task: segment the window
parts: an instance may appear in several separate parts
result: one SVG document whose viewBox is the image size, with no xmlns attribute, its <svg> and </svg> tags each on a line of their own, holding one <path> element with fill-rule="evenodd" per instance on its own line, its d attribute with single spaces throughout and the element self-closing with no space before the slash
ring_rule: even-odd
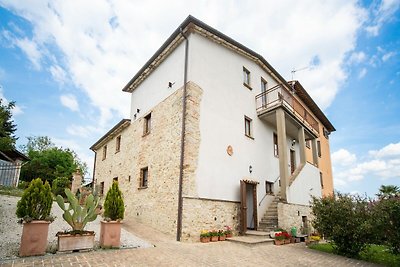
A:
<svg viewBox="0 0 400 267">
<path fill-rule="evenodd" d="M 146 168 L 142 168 L 140 172 L 140 188 L 147 188 L 148 184 L 148 167 L 144 167 Z"/>
<path fill-rule="evenodd" d="M 100 182 L 100 189 L 99 194 L 101 197 L 104 193 L 104 182 Z"/>
<path fill-rule="evenodd" d="M 261 79 L 261 88 L 262 98 L 261 96 L 262 103 L 262 107 L 266 107 L 267 105 L 267 92 L 266 94 L 267 88 L 268 86 L 266 81 L 262 78 Z"/>
<path fill-rule="evenodd" d="M 309 140 L 307 140 L 305 141 L 306 147 L 310 149 L 311 145 L 311 141 Z"/>
<path fill-rule="evenodd" d="M 324 187 L 323 179 L 323 175 L 321 171 L 320 173 L 320 182 L 322 190 Z"/>
<path fill-rule="evenodd" d="M 317 141 L 317 146 L 318 156 L 321 157 L 321 145 L 320 141 Z"/>
<path fill-rule="evenodd" d="M 118 136 L 116 139 L 116 153 L 120 151 L 121 137 L 122 136 Z"/>
<path fill-rule="evenodd" d="M 274 184 L 272 182 L 266 181 L 265 180 L 266 194 L 273 194 L 273 186 Z"/>
<path fill-rule="evenodd" d="M 107 155 L 107 146 L 106 144 L 103 148 L 103 155 L 102 160 L 105 160 Z"/>
<path fill-rule="evenodd" d="M 113 182 L 118 182 L 118 177 L 114 177 L 113 180 Z"/>
<path fill-rule="evenodd" d="M 324 128 L 323 129 L 323 134 L 326 139 L 329 139 L 329 133 L 330 135 L 329 131 Z"/>
<path fill-rule="evenodd" d="M 143 135 L 146 135 L 150 133 L 151 127 L 151 113 L 150 113 L 144 117 L 144 130 Z"/>
<path fill-rule="evenodd" d="M 246 116 L 244 117 L 245 127 L 245 135 L 248 137 L 253 138 L 252 133 L 252 119 L 251 119 Z"/>
<path fill-rule="evenodd" d="M 278 139 L 278 138 L 276 133 L 274 133 L 273 136 L 274 152 L 274 156 L 277 157 L 279 156 Z"/>
<path fill-rule="evenodd" d="M 250 89 L 253 89 L 250 86 L 250 71 L 245 68 L 244 66 L 243 68 L 243 84 Z"/>
</svg>

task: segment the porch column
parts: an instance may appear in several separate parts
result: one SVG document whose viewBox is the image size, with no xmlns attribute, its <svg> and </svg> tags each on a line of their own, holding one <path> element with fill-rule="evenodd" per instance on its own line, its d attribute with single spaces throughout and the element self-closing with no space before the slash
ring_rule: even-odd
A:
<svg viewBox="0 0 400 267">
<path fill-rule="evenodd" d="M 301 126 L 298 132 L 299 147 L 300 159 L 300 164 L 305 164 L 306 162 L 306 158 L 305 137 L 304 128 L 302 127 Z"/>
<path fill-rule="evenodd" d="M 313 158 L 313 162 L 317 167 L 319 166 L 318 157 L 318 156 L 317 139 L 316 138 L 312 139 L 312 150 Z"/>
<path fill-rule="evenodd" d="M 277 133 L 278 141 L 279 164 L 279 166 L 281 185 L 281 198 L 285 201 L 287 201 L 287 197 L 286 192 L 288 184 L 289 173 L 288 166 L 288 152 L 286 136 L 285 114 L 284 109 L 280 108 L 276 110 Z"/>
</svg>

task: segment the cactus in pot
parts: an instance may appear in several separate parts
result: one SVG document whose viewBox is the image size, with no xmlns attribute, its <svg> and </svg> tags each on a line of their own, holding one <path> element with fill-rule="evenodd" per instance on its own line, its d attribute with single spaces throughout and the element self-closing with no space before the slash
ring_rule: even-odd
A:
<svg viewBox="0 0 400 267">
<path fill-rule="evenodd" d="M 63 216 L 64 220 L 71 226 L 74 232 L 82 232 L 87 223 L 94 221 L 97 217 L 96 209 L 98 205 L 99 200 L 91 194 L 87 197 L 85 201 L 83 206 L 79 205 L 80 201 L 75 196 L 67 187 L 65 191 L 69 205 L 70 206 L 66 207 L 63 197 L 59 195 L 55 198 L 60 208 L 64 211 Z"/>
</svg>

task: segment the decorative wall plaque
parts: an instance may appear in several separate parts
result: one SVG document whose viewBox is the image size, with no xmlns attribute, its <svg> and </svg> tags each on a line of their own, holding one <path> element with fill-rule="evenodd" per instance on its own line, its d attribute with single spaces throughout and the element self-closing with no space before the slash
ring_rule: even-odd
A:
<svg viewBox="0 0 400 267">
<path fill-rule="evenodd" d="M 227 154 L 230 156 L 234 155 L 233 154 L 233 149 L 231 145 L 230 144 L 227 148 Z"/>
</svg>

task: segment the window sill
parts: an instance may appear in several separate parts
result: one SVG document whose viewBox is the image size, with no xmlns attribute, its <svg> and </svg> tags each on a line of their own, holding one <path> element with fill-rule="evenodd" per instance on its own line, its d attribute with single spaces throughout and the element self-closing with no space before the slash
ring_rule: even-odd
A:
<svg viewBox="0 0 400 267">
<path fill-rule="evenodd" d="M 254 140 L 254 137 L 250 136 L 246 134 L 245 135 L 245 136 L 253 140 Z"/>
<path fill-rule="evenodd" d="M 117 150 L 116 152 L 115 150 L 115 154 L 119 153 L 120 151 L 121 150 Z"/>
<path fill-rule="evenodd" d="M 147 189 L 149 187 L 145 186 L 141 186 L 143 187 L 138 187 L 138 190 Z"/>
<path fill-rule="evenodd" d="M 150 130 L 149 132 L 143 134 L 142 137 L 144 137 L 150 134 Z"/>
<path fill-rule="evenodd" d="M 252 90 L 252 87 L 248 84 L 243 82 L 243 85 L 249 89 L 250 90 Z"/>
</svg>

